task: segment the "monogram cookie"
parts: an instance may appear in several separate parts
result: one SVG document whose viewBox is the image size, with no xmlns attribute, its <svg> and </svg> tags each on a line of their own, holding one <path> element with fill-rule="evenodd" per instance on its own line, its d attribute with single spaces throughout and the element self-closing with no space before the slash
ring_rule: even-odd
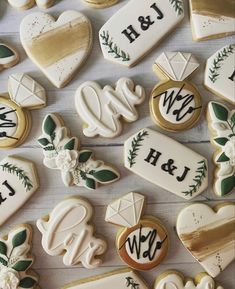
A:
<svg viewBox="0 0 235 289">
<path fill-rule="evenodd" d="M 23 206 L 26 201 L 35 193 L 39 186 L 39 182 L 36 168 L 32 162 L 25 159 L 14 156 L 9 156 L 0 161 L 0 226 L 8 220 L 19 208 Z"/>
<path fill-rule="evenodd" d="M 104 8 L 109 7 L 116 4 L 119 0 L 83 0 L 84 3 L 93 8 Z"/>
<path fill-rule="evenodd" d="M 202 108 L 201 96 L 196 88 L 189 82 L 185 79 L 189 76 L 198 68 L 199 64 L 195 58 L 191 53 L 171 52 L 167 52 L 160 55 L 157 59 L 153 67 L 155 72 L 161 77 L 161 82 L 155 86 L 152 92 L 150 102 L 150 109 L 153 121 L 164 129 L 171 131 L 179 131 L 191 128 L 198 120 L 200 116 Z"/>
<path fill-rule="evenodd" d="M 225 100 L 235 105 L 235 64 L 234 66 L 235 60 L 235 45 L 227 45 L 218 51 L 212 56 L 208 59 L 205 72 L 205 78 L 204 83 L 208 90 L 217 95 L 221 97 Z"/>
<path fill-rule="evenodd" d="M 116 244 L 119 255 L 124 262 L 133 269 L 142 270 L 150 270 L 160 264 L 165 257 L 168 251 L 168 234 L 161 222 L 157 218 L 150 216 L 145 216 L 141 218 L 143 210 L 145 198 L 142 195 L 132 192 L 115 201 L 108 206 L 105 221 L 121 226 L 122 228 L 118 233 L 116 241 Z"/>
<path fill-rule="evenodd" d="M 183 209 L 180 213 L 178 217 L 176 226 L 178 235 L 183 244 L 206 271 L 210 276 L 215 277 L 221 273 L 235 258 L 234 250 L 235 246 L 235 233 L 234 229 L 235 223 L 235 203 L 226 203 L 218 205 L 217 207 L 213 209 L 207 205 L 202 203 L 194 203 Z"/>
<path fill-rule="evenodd" d="M 0 288 L 7 289 L 22 289 L 26 288 L 30 289 L 34 289 L 38 288 L 38 277 L 35 272 L 31 270 L 31 266 L 32 266 L 34 262 L 34 257 L 30 254 L 32 239 L 32 230 L 30 226 L 24 224 L 20 225 L 11 231 L 8 235 L 0 239 Z"/>
<path fill-rule="evenodd" d="M 234 0 L 226 0 L 225 2 L 218 0 L 190 0 L 190 9 L 191 23 L 193 35 L 193 39 L 196 41 L 206 40 L 214 38 L 218 38 L 227 36 L 235 33 L 234 26 L 235 17 Z"/>
<path fill-rule="evenodd" d="M 211 143 L 215 146 L 217 150 L 214 156 L 214 162 L 217 167 L 215 173 L 214 190 L 217 195 L 222 197 L 230 193 L 234 192 L 235 188 L 235 110 L 230 110 L 224 105 L 220 103 L 212 101 L 208 104 L 207 117 L 211 134 Z"/>
<path fill-rule="evenodd" d="M 208 288 L 213 289 L 224 289 L 223 287 L 218 285 L 213 279 L 213 278 L 205 273 L 201 273 L 196 276 L 195 281 L 190 278 L 185 278 L 180 272 L 172 270 L 173 271 L 167 271 L 159 275 L 155 283 L 154 288 L 155 289 L 164 289 L 168 288 L 181 289 L 204 289 Z"/>
<path fill-rule="evenodd" d="M 145 128 L 129 138 L 124 145 L 124 163 L 126 168 L 147 180 L 160 187 L 188 200 L 193 198 L 202 193 L 208 187 L 208 166 L 206 158 L 188 148 L 163 134 L 148 128 Z"/>
<path fill-rule="evenodd" d="M 22 10 L 30 9 L 32 7 L 36 4 L 39 8 L 43 8 L 46 9 L 50 7 L 54 4 L 55 0 L 8 0 L 9 4 L 13 7 Z"/>
<path fill-rule="evenodd" d="M 8 45 L 0 41 L 0 71 L 4 69 L 10 68 L 11 67 L 15 65 L 19 62 L 19 55 L 17 51 L 15 49 Z"/>
<path fill-rule="evenodd" d="M 143 279 L 135 272 L 128 268 L 124 269 L 122 269 L 111 272 L 93 277 L 84 279 L 70 283 L 61 289 L 102 289 L 106 288 L 119 289 L 149 289 L 149 288 Z M 217 288 L 220 289 L 222 288 Z"/>
<path fill-rule="evenodd" d="M 92 46 L 92 30 L 90 20 L 78 11 L 69 10 L 62 13 L 56 21 L 51 15 L 39 12 L 31 14 L 25 17 L 21 23 L 20 28 L 20 35 L 22 44 L 28 56 L 42 71 L 47 77 L 56 87 L 61 88 L 69 83 L 78 69 L 84 62 L 88 56 Z"/>
<path fill-rule="evenodd" d="M 104 239 L 96 238 L 94 235 L 94 228 L 90 223 L 93 212 L 93 208 L 86 200 L 74 197 L 65 200 L 58 204 L 49 215 L 37 221 L 37 226 L 42 234 L 42 245 L 47 254 L 54 256 L 63 255 L 63 261 L 66 266 L 78 266 L 80 262 L 86 269 L 93 269 L 101 265 L 102 261 L 96 257 L 104 254 L 107 249 L 107 244 Z"/>
<path fill-rule="evenodd" d="M 10 75 L 8 82 L 8 88 L 9 94 L 0 95 L 0 149 L 8 149 L 16 147 L 20 145 L 24 142 L 28 135 L 30 131 L 31 125 L 31 117 L 29 111 L 30 110 L 38 109 L 44 107 L 46 104 L 46 94 L 44 88 L 38 83 L 29 76 L 25 74 L 19 73 Z"/>
<path fill-rule="evenodd" d="M 122 123 L 120 119 L 121 117 L 128 122 L 135 122 L 138 118 L 138 113 L 135 107 L 143 102 L 145 98 L 145 92 L 144 88 L 138 85 L 136 87 L 132 80 L 128 78 L 120 78 L 117 83 L 115 89 L 108 85 L 102 89 L 98 83 L 89 81 L 82 84 L 78 89 L 75 96 L 75 104 L 78 113 L 85 123 L 83 131 L 84 135 L 88 137 L 103 136 L 101 137 L 112 138 L 121 134 L 122 128 Z"/>
<path fill-rule="evenodd" d="M 80 150 L 78 138 L 69 136 L 69 130 L 65 127 L 61 118 L 55 114 L 48 114 L 45 118 L 42 127 L 43 135 L 37 140 L 43 149 L 44 157 L 44 165 L 51 169 L 56 169 L 61 171 L 62 180 L 66 186 L 71 186 L 75 185 L 81 187 L 85 187 L 89 189 L 96 189 L 99 183 L 102 184 L 109 184 L 118 180 L 120 177 L 119 173 L 112 167 L 99 160 L 95 160 L 93 152 L 89 150 Z"/>
<path fill-rule="evenodd" d="M 133 66 L 161 41 L 163 37 L 175 28 L 184 18 L 184 4 L 182 0 L 160 0 L 156 1 L 148 0 L 131 0 L 112 17 L 108 21 L 101 29 L 99 33 L 100 43 L 104 58 L 119 64 L 129 67 Z M 120 26 L 116 24 L 120 22 Z"/>
</svg>

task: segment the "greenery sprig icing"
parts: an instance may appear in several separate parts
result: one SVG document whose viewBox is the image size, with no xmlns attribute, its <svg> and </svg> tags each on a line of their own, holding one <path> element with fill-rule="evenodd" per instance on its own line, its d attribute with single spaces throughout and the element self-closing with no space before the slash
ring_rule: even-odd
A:
<svg viewBox="0 0 235 289">
<path fill-rule="evenodd" d="M 184 13 L 184 8 L 183 1 L 181 0 L 169 0 L 170 2 L 173 6 L 174 7 L 176 12 L 177 12 L 178 16 L 179 16 Z"/>
</svg>

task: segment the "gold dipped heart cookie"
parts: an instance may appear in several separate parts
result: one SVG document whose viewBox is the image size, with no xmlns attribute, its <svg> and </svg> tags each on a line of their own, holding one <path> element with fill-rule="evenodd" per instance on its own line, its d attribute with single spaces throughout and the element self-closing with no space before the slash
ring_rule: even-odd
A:
<svg viewBox="0 0 235 289">
<path fill-rule="evenodd" d="M 49 14 L 39 12 L 28 15 L 23 20 L 20 27 L 20 35 L 22 44 L 28 56 L 42 71 L 46 76 L 56 87 L 61 88 L 67 85 L 71 80 L 76 72 L 84 62 L 90 52 L 92 45 L 92 29 L 91 24 L 87 17 L 77 11 L 69 10 L 61 14 L 57 20 L 56 20 Z"/>
</svg>

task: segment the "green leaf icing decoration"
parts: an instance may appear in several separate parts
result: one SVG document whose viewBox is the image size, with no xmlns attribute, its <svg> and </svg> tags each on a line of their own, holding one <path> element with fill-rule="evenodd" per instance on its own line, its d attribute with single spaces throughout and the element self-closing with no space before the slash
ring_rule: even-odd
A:
<svg viewBox="0 0 235 289">
<path fill-rule="evenodd" d="M 30 277 L 26 277 L 20 281 L 19 287 L 26 288 L 31 288 L 36 284 L 36 280 Z"/>
<path fill-rule="evenodd" d="M 32 260 L 21 260 L 23 261 L 19 261 L 11 267 L 13 269 L 19 272 L 20 271 L 26 271 L 32 264 Z"/>
<path fill-rule="evenodd" d="M 220 138 L 215 138 L 214 141 L 218 144 L 222 146 L 223 146 L 230 140 L 228 138 L 224 137 L 218 137 Z"/>
<path fill-rule="evenodd" d="M 228 110 L 223 106 L 217 103 L 212 103 L 213 109 L 215 114 L 217 118 L 218 119 L 222 121 L 227 121 L 228 117 Z"/>
<path fill-rule="evenodd" d="M 222 153 L 217 160 L 217 162 L 221 163 L 224 162 L 228 162 L 230 159 L 224 154 L 226 153 Z"/>
<path fill-rule="evenodd" d="M 20 232 L 15 235 L 12 240 L 12 244 L 13 248 L 15 248 L 21 245 L 25 242 L 27 237 L 27 233 L 26 230 L 24 230 Z"/>
<path fill-rule="evenodd" d="M 64 149 L 70 150 L 74 150 L 75 146 L 75 139 L 71 139 L 64 147 Z"/>
<path fill-rule="evenodd" d="M 184 13 L 184 4 L 182 0 L 169 0 L 169 1 L 173 6 L 174 7 L 176 12 L 177 12 L 178 16 L 179 16 Z"/>
<path fill-rule="evenodd" d="M 38 139 L 38 141 L 41 145 L 46 146 L 50 143 L 48 140 L 49 139 L 43 138 L 42 139 Z"/>
<path fill-rule="evenodd" d="M 96 189 L 96 184 L 95 180 L 90 178 L 86 178 L 86 187 L 92 189 Z"/>
<path fill-rule="evenodd" d="M 235 186 L 235 175 L 228 177 L 222 180 L 221 184 L 221 188 L 222 196 L 224 196 L 231 192 Z"/>
<path fill-rule="evenodd" d="M 0 58 L 5 58 L 10 57 L 15 55 L 14 53 L 11 49 L 6 46 L 2 44 L 0 44 Z"/>
<path fill-rule="evenodd" d="M 107 170 L 99 170 L 101 171 L 94 172 L 94 175 L 93 173 L 94 178 L 103 183 L 106 183 L 114 180 L 118 178 L 120 176 L 116 175 L 113 171 Z"/>
<path fill-rule="evenodd" d="M 0 264 L 4 265 L 2 266 L 7 266 L 8 263 L 4 258 L 0 257 Z"/>
<path fill-rule="evenodd" d="M 79 161 L 80 163 L 84 163 L 88 161 L 91 157 L 92 156 L 92 152 L 90 151 L 86 151 L 82 152 L 79 156 Z"/>
<path fill-rule="evenodd" d="M 0 241 L 0 255 L 2 255 L 6 256 L 7 252 L 7 247 L 5 243 Z"/>
<path fill-rule="evenodd" d="M 44 129 L 45 133 L 49 135 L 49 136 L 53 136 L 53 134 L 56 128 L 56 124 L 50 115 L 48 115 L 44 123 Z"/>
<path fill-rule="evenodd" d="M 119 48 L 113 41 L 112 36 L 111 38 L 108 31 L 103 31 L 100 35 L 101 39 L 103 40 L 102 45 L 103 45 L 109 48 L 108 53 L 113 54 L 114 58 L 122 59 L 121 60 L 121 61 L 126 62 L 126 61 L 130 61 L 130 55 Z"/>
</svg>

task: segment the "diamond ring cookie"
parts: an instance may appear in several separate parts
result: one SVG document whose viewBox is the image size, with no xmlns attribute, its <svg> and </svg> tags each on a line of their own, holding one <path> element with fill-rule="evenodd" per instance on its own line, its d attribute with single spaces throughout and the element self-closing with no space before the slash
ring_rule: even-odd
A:
<svg viewBox="0 0 235 289">
<path fill-rule="evenodd" d="M 214 278 L 222 272 L 235 258 L 235 233 L 234 229 L 235 223 L 235 203 L 230 202 L 219 205 L 213 209 L 207 205 L 202 203 L 195 203 L 188 206 L 181 211 L 178 217 L 176 227 L 178 235 L 183 244 L 206 271 L 206 272 Z"/>
<path fill-rule="evenodd" d="M 136 174 L 152 183 L 165 189 L 176 195 L 189 200 L 202 193 L 208 187 L 208 166 L 207 159 L 201 155 L 195 152 L 174 140 L 156 131 L 146 128 L 145 128 L 129 138 L 124 145 L 124 161 L 125 167 Z"/>
<path fill-rule="evenodd" d="M 213 289 L 224 289 L 223 287 L 217 284 L 216 283 L 211 276 L 210 276 L 205 273 L 201 273 L 196 276 L 195 281 L 190 278 L 185 278 L 184 275 L 177 271 L 171 270 L 172 271 L 167 271 L 159 275 L 155 283 L 154 288 L 155 289 L 164 289 L 168 288 L 181 289 L 204 289 L 208 288 Z"/>
<path fill-rule="evenodd" d="M 116 4 L 119 0 L 83 0 L 84 3 L 93 8 L 97 8 L 98 9 L 102 8 L 106 8 Z"/>
<path fill-rule="evenodd" d="M 138 113 L 135 107 L 143 102 L 145 98 L 145 91 L 143 87 L 134 84 L 132 80 L 128 78 L 120 78 L 116 84 L 115 89 L 108 85 L 103 88 L 102 89 L 98 83 L 90 81 L 83 83 L 78 89 L 75 96 L 75 100 L 76 110 L 85 123 L 83 131 L 84 135 L 88 137 L 103 136 L 101 137 L 112 138 L 121 134 L 122 128 L 121 116 L 126 122 L 135 122 L 138 118 Z"/>
<path fill-rule="evenodd" d="M 208 122 L 211 133 L 211 143 L 215 146 L 217 150 L 214 156 L 214 162 L 217 167 L 215 173 L 214 190 L 217 196 L 222 197 L 230 193 L 234 192 L 235 186 L 235 109 L 230 111 L 226 106 L 220 103 L 212 101 L 208 104 L 207 115 Z"/>
<path fill-rule="evenodd" d="M 99 33 L 100 44 L 105 59 L 127 67 L 131 67 L 135 65 L 169 33 L 184 19 L 184 4 L 182 0 L 158 0 L 157 2 L 149 0 L 131 0 L 113 16 L 108 21 L 101 29 Z"/>
<path fill-rule="evenodd" d="M 40 8 L 46 9 L 50 7 L 54 4 L 55 0 L 8 0 L 8 1 L 11 6 L 20 10 L 24 10 L 32 8 L 35 4 Z"/>
<path fill-rule="evenodd" d="M 45 13 L 39 12 L 28 15 L 22 20 L 20 27 L 20 34 L 21 42 L 28 56 L 42 71 L 46 76 L 56 87 L 61 88 L 67 85 L 72 79 L 77 70 L 79 69 L 89 55 L 93 41 L 91 24 L 88 18 L 78 11 L 70 10 L 62 13 L 56 21 L 51 15 Z"/>
<path fill-rule="evenodd" d="M 19 62 L 19 55 L 17 51 L 12 47 L 0 41 L 0 71 L 4 69 L 10 68 L 11 67 L 15 65 Z"/>
<path fill-rule="evenodd" d="M 159 220 L 152 216 L 145 216 L 141 217 L 143 211 L 145 199 L 143 195 L 132 192 L 128 194 L 110 204 L 107 209 L 105 220 L 108 222 L 122 227 L 117 235 L 116 244 L 119 255 L 124 262 L 133 269 L 142 270 L 150 270 L 159 265 L 166 256 L 168 251 L 169 242 L 168 234 L 165 228 Z"/>
<path fill-rule="evenodd" d="M 9 156 L 0 161 L 0 209 L 0 226 L 6 222 L 19 208 L 23 206 L 26 201 L 35 193 L 39 186 L 39 182 L 36 168 L 34 164 L 30 161 L 19 157 L 13 156 Z"/>
<path fill-rule="evenodd" d="M 190 14 L 193 37 L 194 41 L 199 41 L 217 38 L 224 37 L 235 33 L 234 26 L 235 21 L 235 17 L 234 0 L 227 0 L 223 1 L 219 0 L 190 0 Z"/>
<path fill-rule="evenodd" d="M 19 73 L 10 75 L 8 82 L 8 90 L 9 94 L 0 95 L 0 149 L 8 149 L 16 147 L 23 143 L 27 137 L 30 131 L 31 125 L 31 119 L 30 114 L 28 110 L 32 110 L 41 108 L 46 105 L 46 93 L 43 87 L 29 76 L 25 74 Z"/>
<path fill-rule="evenodd" d="M 30 254 L 32 239 L 32 228 L 28 225 L 24 224 L 20 225 L 9 232 L 8 236 L 0 238 L 0 288 L 7 289 L 22 289 L 26 288 L 31 289 L 38 289 L 38 277 L 35 272 L 31 270 L 31 266 L 33 265 L 34 261 L 34 257 Z"/>
<path fill-rule="evenodd" d="M 102 238 L 98 238 L 94 236 L 94 227 L 90 223 L 93 213 L 93 209 L 89 202 L 84 199 L 72 197 L 65 200 L 58 204 L 49 215 L 37 221 L 37 226 L 42 234 L 42 245 L 47 254 L 54 256 L 63 255 L 63 261 L 66 266 L 78 266 L 80 262 L 86 269 L 94 269 L 101 265 L 102 261 L 96 257 L 102 255 L 103 255 L 107 249 L 107 242 Z"/>
<path fill-rule="evenodd" d="M 105 289 L 103 288 L 122 289 L 126 288 L 129 289 L 149 289 L 149 288 L 145 282 L 137 273 L 132 270 L 128 268 L 126 268 L 99 275 L 94 277 L 88 278 L 73 282 L 69 284 L 62 288 L 63 289 Z"/>
<path fill-rule="evenodd" d="M 37 140 L 43 149 L 44 157 L 44 165 L 51 169 L 56 169 L 61 171 L 61 175 L 63 182 L 66 186 L 71 186 L 75 185 L 80 187 L 82 186 L 91 189 L 96 189 L 99 183 L 102 184 L 109 184 L 116 181 L 121 177 L 117 170 L 99 160 L 95 160 L 93 152 L 89 150 L 80 150 L 78 138 L 69 136 L 69 130 L 64 125 L 60 116 L 56 114 L 48 114 L 44 119 L 42 127 L 43 135 Z"/>
<path fill-rule="evenodd" d="M 231 44 L 226 46 L 222 48 L 213 55 L 207 60 L 207 64 L 206 66 L 204 83 L 207 89 L 213 93 L 221 97 L 225 100 L 235 105 L 235 49 L 235 45 Z"/>
<path fill-rule="evenodd" d="M 157 59 L 153 67 L 154 71 L 162 78 L 161 82 L 155 86 L 152 92 L 150 102 L 150 110 L 153 121 L 164 129 L 171 131 L 179 131 L 191 128 L 199 119 L 202 109 L 201 97 L 197 89 L 185 79 L 191 75 L 199 66 L 199 63 L 191 53 L 171 52 L 167 52 L 160 55 Z"/>
</svg>

